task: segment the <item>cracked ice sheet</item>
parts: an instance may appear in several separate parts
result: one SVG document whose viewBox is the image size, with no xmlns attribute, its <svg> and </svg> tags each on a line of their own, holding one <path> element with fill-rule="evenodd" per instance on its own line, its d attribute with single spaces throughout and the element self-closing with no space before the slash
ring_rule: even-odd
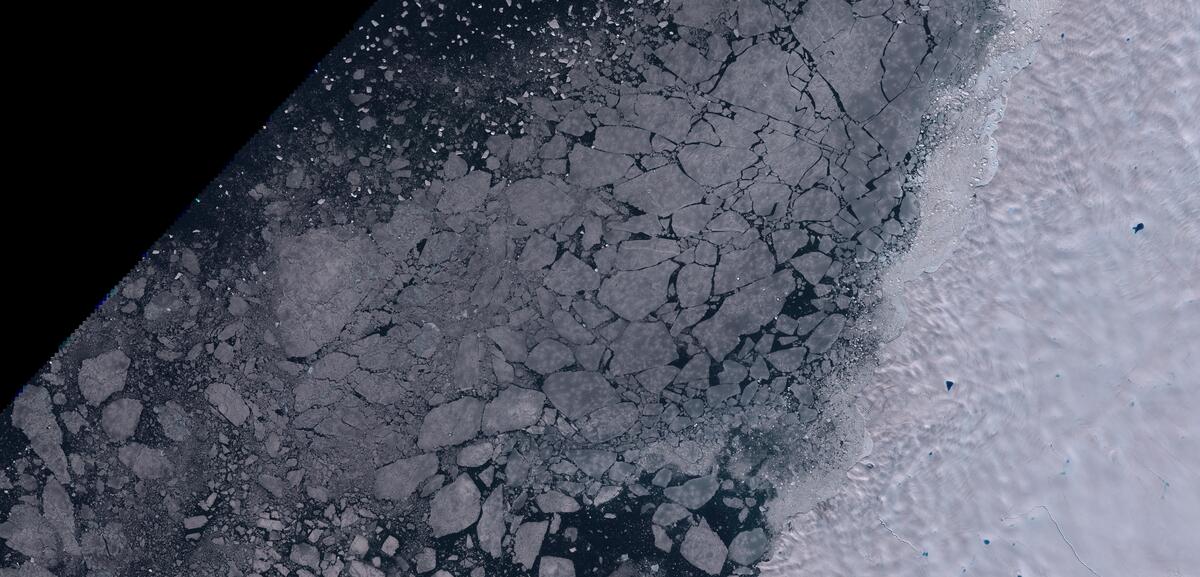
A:
<svg viewBox="0 0 1200 577">
<path fill-rule="evenodd" d="M 1184 101 L 1200 87 L 1197 74 L 1173 54 L 1194 53 L 1200 43 L 1195 9 L 1172 3 L 1067 5 L 1050 23 L 1033 65 L 1014 78 L 996 138 L 1001 169 L 979 192 L 978 218 L 955 253 L 934 272 L 909 281 L 901 296 L 908 309 L 904 334 L 883 349 L 880 369 L 862 383 L 873 450 L 850 473 L 850 484 L 820 511 L 799 516 L 764 574 L 927 575 L 957 573 L 997 575 L 1188 575 L 1200 562 L 1193 525 L 1200 512 L 1200 475 L 1191 456 L 1200 454 L 1200 393 L 1195 380 L 1200 361 L 1186 343 L 1200 342 L 1200 230 L 1195 223 L 1200 204 L 1186 183 L 1200 180 L 1200 162 L 1186 144 L 1200 138 Z M 1090 187 L 1050 190 L 1044 185 L 1066 170 Z M 1131 226 L 1142 221 L 1159 229 L 1155 236 L 1132 235 Z M 940 383 L 949 378 L 956 384 L 949 393 Z"/>
<path fill-rule="evenodd" d="M 892 4 L 833 0 L 811 5 L 693 0 L 642 4 L 619 11 L 553 2 L 499 13 L 499 3 L 446 3 L 382 12 L 343 44 L 246 149 L 256 168 L 232 167 L 221 182 L 222 203 L 199 203 L 200 222 L 164 238 L 21 398 L 11 421 L 32 447 L 3 470 L 2 489 L 21 495 L 0 531 L 14 555 L 65 574 L 127 575 L 133 566 L 167 575 L 198 558 L 222 558 L 218 573 L 376 576 L 416 569 L 433 575 L 504 574 L 518 566 L 541 573 L 630 574 L 655 566 L 668 575 L 752 573 L 765 544 L 781 527 L 790 505 L 771 495 L 841 479 L 859 428 L 830 374 L 855 364 L 867 348 L 845 346 L 861 332 L 845 320 L 872 309 L 872 263 L 897 247 L 917 223 L 903 183 L 931 86 L 973 66 L 974 23 L 991 18 L 973 3 Z M 410 30 L 455 28 L 473 40 L 417 49 Z M 650 515 L 673 498 L 697 508 L 661 527 Z M 910 87 L 869 122 L 852 118 L 902 87 Z M 476 26 L 460 11 L 504 20 L 505 26 Z M 699 488 L 705 505 L 682 497 Z"/>
</svg>

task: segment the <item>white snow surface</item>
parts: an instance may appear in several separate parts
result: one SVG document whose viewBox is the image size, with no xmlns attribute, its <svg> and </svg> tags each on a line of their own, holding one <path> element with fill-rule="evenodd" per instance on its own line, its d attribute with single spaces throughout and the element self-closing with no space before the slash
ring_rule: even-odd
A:
<svg viewBox="0 0 1200 577">
<path fill-rule="evenodd" d="M 993 59 L 994 66 L 960 94 L 986 106 L 975 117 L 963 114 L 971 138 L 941 146 L 926 168 L 927 185 L 921 195 L 923 230 L 908 255 L 890 271 L 888 290 L 896 305 L 875 323 L 897 328 L 878 352 L 878 368 L 853 384 L 866 427 L 865 457 L 850 469 L 839 492 L 791 521 L 764 567 L 764 576 L 796 575 L 1161 576 L 1195 575 L 1200 565 L 1200 236 L 1200 4 L 1184 0 L 1142 1 L 1065 2 L 1056 13 L 1037 1 L 1024 3 L 1036 12 Z M 1017 40 L 1041 34 L 1037 45 Z"/>
</svg>

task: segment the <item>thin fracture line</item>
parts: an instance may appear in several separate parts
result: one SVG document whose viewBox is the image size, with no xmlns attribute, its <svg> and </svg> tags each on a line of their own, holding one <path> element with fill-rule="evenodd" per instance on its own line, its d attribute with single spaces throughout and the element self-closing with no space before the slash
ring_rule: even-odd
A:
<svg viewBox="0 0 1200 577">
<path fill-rule="evenodd" d="M 898 540 L 910 547 L 913 551 L 919 554 L 922 553 L 912 543 L 906 540 L 901 537 L 893 530 L 888 526 L 886 522 L 879 518 L 880 524 L 894 537 Z"/>
<path fill-rule="evenodd" d="M 1070 550 L 1078 562 L 1083 566 L 1091 573 L 1097 577 L 1100 577 L 1098 573 L 1085 563 L 1080 557 L 1073 545 L 1066 536 L 1061 528 L 1061 527 L 1047 507 L 1043 505 L 1037 505 L 1045 511 L 1052 522 L 1063 541 L 1067 544 Z"/>
</svg>

